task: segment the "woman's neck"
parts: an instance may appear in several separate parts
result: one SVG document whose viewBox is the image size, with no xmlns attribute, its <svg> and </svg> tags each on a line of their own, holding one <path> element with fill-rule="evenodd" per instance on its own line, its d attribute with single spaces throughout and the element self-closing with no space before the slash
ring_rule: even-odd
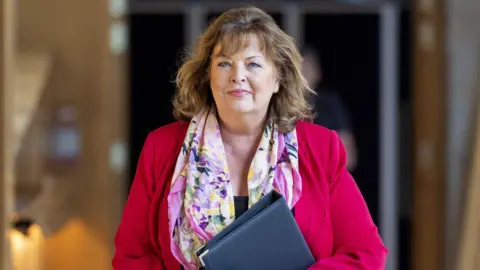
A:
<svg viewBox="0 0 480 270">
<path fill-rule="evenodd" d="M 247 143 L 250 142 L 252 143 L 257 142 L 264 130 L 267 117 L 261 117 L 249 116 L 243 115 L 242 117 L 234 116 L 219 116 L 219 124 L 223 142 L 229 144 Z"/>
</svg>

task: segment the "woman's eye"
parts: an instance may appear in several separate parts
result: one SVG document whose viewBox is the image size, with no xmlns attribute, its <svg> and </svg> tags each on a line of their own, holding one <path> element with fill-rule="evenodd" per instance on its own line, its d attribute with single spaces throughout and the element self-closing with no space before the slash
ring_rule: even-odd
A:
<svg viewBox="0 0 480 270">
<path fill-rule="evenodd" d="M 226 67 L 230 66 L 230 63 L 226 62 L 222 62 L 218 63 L 218 66 L 221 67 Z"/>
<path fill-rule="evenodd" d="M 249 67 L 253 67 L 256 68 L 261 67 L 259 64 L 252 62 L 248 64 Z"/>
</svg>

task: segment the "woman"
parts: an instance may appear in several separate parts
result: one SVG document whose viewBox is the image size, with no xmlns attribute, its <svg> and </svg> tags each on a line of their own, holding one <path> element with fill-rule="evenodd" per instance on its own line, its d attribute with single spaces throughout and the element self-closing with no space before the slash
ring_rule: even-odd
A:
<svg viewBox="0 0 480 270">
<path fill-rule="evenodd" d="M 346 153 L 336 132 L 304 121 L 312 119 L 311 109 L 307 101 L 311 92 L 301 74 L 301 57 L 293 39 L 281 31 L 270 16 L 255 7 L 228 10 L 212 23 L 199 40 L 194 52 L 178 71 L 177 80 L 178 91 L 174 99 L 174 114 L 181 121 L 159 128 L 148 135 L 140 157 L 134 181 L 115 240 L 116 252 L 113 261 L 114 269 L 198 269 L 199 263 L 194 251 L 227 226 L 265 194 L 273 189 L 282 192 L 290 208 L 295 207 L 295 219 L 317 262 L 309 269 L 384 269 L 387 254 L 363 199 L 345 165 Z"/>
</svg>

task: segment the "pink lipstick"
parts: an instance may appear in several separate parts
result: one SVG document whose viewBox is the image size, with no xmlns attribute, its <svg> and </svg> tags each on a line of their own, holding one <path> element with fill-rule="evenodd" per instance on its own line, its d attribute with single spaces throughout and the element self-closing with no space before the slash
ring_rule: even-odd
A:
<svg viewBox="0 0 480 270">
<path fill-rule="evenodd" d="M 229 94 L 236 97 L 241 97 L 251 94 L 251 92 L 247 90 L 243 89 L 233 89 L 233 90 L 226 92 Z"/>
</svg>

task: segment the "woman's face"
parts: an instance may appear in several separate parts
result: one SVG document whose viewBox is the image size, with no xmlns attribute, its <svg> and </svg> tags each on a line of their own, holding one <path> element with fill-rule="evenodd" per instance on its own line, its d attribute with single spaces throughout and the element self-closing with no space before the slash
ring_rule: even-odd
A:
<svg viewBox="0 0 480 270">
<path fill-rule="evenodd" d="M 210 85 L 217 109 L 220 114 L 235 114 L 242 113 L 262 117 L 266 115 L 271 98 L 274 93 L 278 92 L 279 88 L 274 64 L 268 60 L 265 54 L 261 51 L 256 37 L 252 34 L 249 45 L 244 50 L 240 50 L 232 55 L 219 55 L 221 48 L 218 44 L 214 49 L 210 69 Z"/>
</svg>

